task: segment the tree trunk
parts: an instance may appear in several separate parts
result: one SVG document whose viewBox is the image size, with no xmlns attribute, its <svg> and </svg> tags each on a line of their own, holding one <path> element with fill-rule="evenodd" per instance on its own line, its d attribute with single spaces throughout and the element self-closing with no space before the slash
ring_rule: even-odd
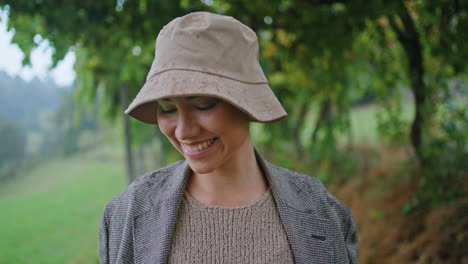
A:
<svg viewBox="0 0 468 264">
<path fill-rule="evenodd" d="M 297 116 L 297 119 L 294 124 L 292 133 L 296 151 L 300 158 L 304 157 L 305 152 L 304 147 L 300 139 L 300 131 L 302 128 L 304 124 L 305 116 L 307 113 L 308 108 L 308 104 L 306 102 L 301 105 L 299 112 Z"/>
<path fill-rule="evenodd" d="M 134 168 L 133 159 L 131 133 L 129 116 L 123 113 L 123 121 L 124 131 L 125 145 L 126 165 L 127 177 L 127 181 L 129 185 L 134 179 Z M 120 102 L 124 112 L 128 105 L 128 88 L 126 84 L 120 85 Z"/>
<path fill-rule="evenodd" d="M 316 125 L 313 132 L 312 139 L 312 144 L 315 144 L 316 140 L 317 140 L 318 132 L 323 124 L 329 121 L 329 120 L 331 116 L 331 102 L 328 98 L 321 104 L 320 108 L 319 115 L 317 118 Z"/>
<path fill-rule="evenodd" d="M 413 92 L 415 103 L 415 116 L 411 127 L 410 138 L 420 164 L 424 167 L 425 161 L 422 152 L 422 136 L 425 119 L 423 112 L 427 97 L 427 89 L 423 79 L 424 75 L 423 62 L 422 47 L 420 41 L 419 34 L 416 29 L 412 18 L 408 12 L 406 6 L 402 2 L 402 13 L 398 15 L 402 22 L 403 26 L 401 29 L 396 22 L 393 16 L 389 16 L 389 21 L 392 28 L 395 32 L 399 41 L 402 45 L 408 59 L 408 72 L 410 79 L 412 94 Z"/>
</svg>

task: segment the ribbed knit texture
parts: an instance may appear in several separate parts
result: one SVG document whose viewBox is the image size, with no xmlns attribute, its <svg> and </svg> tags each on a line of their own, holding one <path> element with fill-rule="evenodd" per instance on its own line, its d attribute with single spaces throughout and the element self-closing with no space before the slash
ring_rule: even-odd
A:
<svg viewBox="0 0 468 264">
<path fill-rule="evenodd" d="M 172 264 L 201 263 L 256 263 L 280 264 L 294 263 L 290 246 L 270 190 L 250 205 L 242 207 L 209 206 L 196 201 L 186 192 L 181 205 L 168 263 Z"/>
</svg>

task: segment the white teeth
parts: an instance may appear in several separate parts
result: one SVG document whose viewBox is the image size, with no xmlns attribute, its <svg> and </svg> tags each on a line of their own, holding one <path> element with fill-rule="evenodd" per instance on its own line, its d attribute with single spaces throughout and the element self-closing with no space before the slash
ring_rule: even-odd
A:
<svg viewBox="0 0 468 264">
<path fill-rule="evenodd" d="M 215 140 L 216 139 L 211 139 L 209 140 L 204 142 L 192 147 L 193 146 L 184 145 L 185 149 L 192 153 L 200 151 L 207 148 L 213 144 Z"/>
</svg>

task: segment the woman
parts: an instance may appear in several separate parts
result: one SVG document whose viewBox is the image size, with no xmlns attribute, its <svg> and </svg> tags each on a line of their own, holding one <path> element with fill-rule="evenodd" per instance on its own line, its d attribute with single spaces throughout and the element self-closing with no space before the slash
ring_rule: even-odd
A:
<svg viewBox="0 0 468 264">
<path fill-rule="evenodd" d="M 286 113 L 269 87 L 258 61 L 258 43 L 256 35 L 252 30 L 233 18 L 204 12 L 196 12 L 173 20 L 160 31 L 156 43 L 156 55 L 145 84 L 125 113 L 141 121 L 156 125 L 185 159 L 139 178 L 124 191 L 109 202 L 104 211 L 100 233 L 100 263 L 357 263 L 357 239 L 352 217 L 348 209 L 329 193 L 317 179 L 281 168 L 267 162 L 256 152 L 249 134 L 250 121 L 271 122 L 285 117 Z"/>
</svg>

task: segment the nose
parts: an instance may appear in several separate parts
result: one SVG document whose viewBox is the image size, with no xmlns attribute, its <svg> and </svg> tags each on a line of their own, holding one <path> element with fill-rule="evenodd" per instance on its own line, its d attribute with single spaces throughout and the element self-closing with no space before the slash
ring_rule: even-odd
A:
<svg viewBox="0 0 468 264">
<path fill-rule="evenodd" d="M 192 138 L 196 136 L 197 136 L 200 131 L 200 127 L 198 123 L 197 119 L 190 115 L 189 113 L 180 111 L 179 114 L 175 131 L 175 136 L 176 136 L 178 140 L 184 140 Z"/>
</svg>

